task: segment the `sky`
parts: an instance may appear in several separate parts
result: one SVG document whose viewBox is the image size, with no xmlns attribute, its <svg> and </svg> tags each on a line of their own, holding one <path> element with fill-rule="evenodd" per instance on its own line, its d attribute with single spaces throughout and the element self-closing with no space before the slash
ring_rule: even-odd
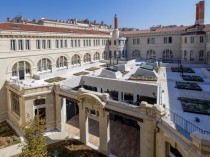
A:
<svg viewBox="0 0 210 157">
<path fill-rule="evenodd" d="M 104 21 L 104 23 L 108 24 L 113 26 L 113 18 L 116 13 L 119 20 L 119 27 L 124 27 L 145 29 L 156 25 L 193 25 L 195 22 L 195 4 L 200 0 L 1 0 L 0 11 L 0 22 L 5 22 L 7 17 L 14 17 L 18 15 L 21 15 L 26 18 L 31 19 L 39 19 L 42 17 L 50 19 L 57 19 L 66 20 L 70 18 L 84 19 L 95 20 L 98 22 Z M 210 0 L 205 0 L 205 23 L 210 25 Z"/>
</svg>

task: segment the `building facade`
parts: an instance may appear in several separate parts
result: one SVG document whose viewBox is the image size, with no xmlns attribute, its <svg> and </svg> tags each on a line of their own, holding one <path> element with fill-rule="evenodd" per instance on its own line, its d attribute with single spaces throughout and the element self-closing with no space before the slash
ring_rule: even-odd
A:
<svg viewBox="0 0 210 157">
<path fill-rule="evenodd" d="M 99 150 L 105 154 L 109 154 L 110 126 L 110 120 L 108 117 L 113 113 L 122 115 L 131 119 L 138 125 L 140 137 L 140 155 L 146 157 L 151 157 L 156 155 L 158 157 L 166 157 L 170 155 L 170 148 L 176 149 L 184 157 L 196 157 L 208 156 L 210 153 L 210 140 L 198 133 L 191 133 L 192 140 L 189 140 L 179 133 L 174 126 L 170 126 L 162 117 L 166 114 L 160 104 L 160 87 L 156 84 L 135 84 L 131 82 L 83 77 L 78 85 L 94 88 L 95 92 L 86 90 L 82 88 L 76 91 L 72 89 L 66 88 L 58 84 L 46 84 L 41 81 L 45 78 L 50 78 L 56 75 L 73 71 L 74 68 L 108 60 L 117 59 L 122 61 L 129 60 L 140 60 L 153 59 L 170 63 L 179 60 L 185 63 L 202 64 L 210 64 L 210 25 L 204 23 L 204 1 L 200 1 L 196 6 L 196 23 L 192 26 L 182 26 L 152 27 L 148 30 L 132 31 L 127 31 L 123 32 L 118 30 L 118 17 L 114 16 L 114 28 L 112 29 L 102 23 L 100 27 L 87 21 L 88 24 L 81 23 L 73 21 L 66 22 L 49 20 L 43 19 L 37 23 L 22 23 L 11 21 L 0 24 L 0 61 L 1 65 L 0 72 L 0 121 L 8 119 L 20 128 L 26 124 L 28 114 L 31 119 L 39 112 L 44 113 L 48 130 L 57 129 L 64 131 L 66 128 L 66 101 L 72 101 L 76 103 L 75 111 L 79 117 L 80 140 L 86 144 L 88 143 L 88 118 L 97 120 L 99 123 L 99 135 L 100 141 Z M 133 104 L 138 101 L 139 97 L 146 98 L 139 109 Z M 113 96 L 116 100 L 111 99 L 109 94 L 103 93 L 108 90 L 112 91 Z M 33 84 L 35 80 L 39 80 L 36 85 L 30 85 L 26 83 Z M 145 100 L 155 101 L 155 103 L 151 104 Z"/>
</svg>

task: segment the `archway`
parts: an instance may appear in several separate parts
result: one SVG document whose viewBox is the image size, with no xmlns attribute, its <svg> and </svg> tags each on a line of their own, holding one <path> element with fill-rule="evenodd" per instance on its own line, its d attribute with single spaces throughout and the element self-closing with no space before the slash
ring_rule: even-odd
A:
<svg viewBox="0 0 210 157">
<path fill-rule="evenodd" d="M 100 55 L 97 51 L 95 54 L 94 52 L 94 56 L 93 60 L 96 61 L 100 60 Z"/>
<path fill-rule="evenodd" d="M 156 59 L 156 52 L 155 51 L 150 49 L 151 50 L 148 50 L 146 55 L 146 59 Z"/>
<path fill-rule="evenodd" d="M 87 52 L 84 56 L 84 60 L 83 58 L 84 63 L 90 63 L 91 61 L 91 55 L 88 53 Z"/>
<path fill-rule="evenodd" d="M 25 61 L 22 61 L 15 63 L 12 68 L 12 77 L 14 77 L 14 76 L 19 78 L 19 80 L 24 80 L 28 74 L 29 77 L 31 75 L 30 70 L 31 72 L 31 67 L 29 63 Z"/>
<path fill-rule="evenodd" d="M 140 51 L 138 50 L 134 50 L 132 53 L 132 59 L 136 59 L 141 57 Z"/>
<path fill-rule="evenodd" d="M 162 56 L 163 60 L 164 60 L 168 61 L 166 60 L 170 61 L 173 60 L 174 56 L 173 57 L 173 52 L 171 50 L 167 49 L 165 51 L 164 49 Z"/>
<path fill-rule="evenodd" d="M 80 56 L 78 54 L 74 54 L 76 55 L 73 55 L 71 61 L 72 61 L 72 65 L 80 65 L 81 61 Z"/>
<path fill-rule="evenodd" d="M 57 59 L 56 64 L 56 68 L 68 68 L 68 61 L 66 57 L 65 56 L 61 56 Z"/>
<path fill-rule="evenodd" d="M 39 61 L 37 65 L 38 72 L 41 72 L 46 71 L 44 72 L 49 71 L 51 72 L 52 70 L 52 65 L 51 61 L 47 58 L 44 58 L 40 60 Z"/>
</svg>

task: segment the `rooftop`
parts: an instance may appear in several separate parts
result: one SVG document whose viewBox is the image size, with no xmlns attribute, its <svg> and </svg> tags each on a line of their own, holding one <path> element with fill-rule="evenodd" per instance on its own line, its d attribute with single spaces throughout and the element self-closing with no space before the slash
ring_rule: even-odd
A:
<svg viewBox="0 0 210 157">
<path fill-rule="evenodd" d="M 34 32 L 48 32 L 61 33 L 83 34 L 101 35 L 110 35 L 110 33 L 108 32 L 92 30 L 77 29 L 69 28 L 65 28 L 53 27 L 43 26 L 36 24 L 27 24 L 13 23 L 9 23 L 5 22 L 7 23 L 0 23 L 0 31 L 17 31 Z"/>
</svg>

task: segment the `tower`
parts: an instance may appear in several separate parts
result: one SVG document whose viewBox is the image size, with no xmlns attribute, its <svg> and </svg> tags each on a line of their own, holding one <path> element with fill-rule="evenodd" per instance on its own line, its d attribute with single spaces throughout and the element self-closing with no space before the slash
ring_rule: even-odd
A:
<svg viewBox="0 0 210 157">
<path fill-rule="evenodd" d="M 118 29 L 118 18 L 116 14 L 115 13 L 114 22 L 114 29 Z"/>
</svg>

